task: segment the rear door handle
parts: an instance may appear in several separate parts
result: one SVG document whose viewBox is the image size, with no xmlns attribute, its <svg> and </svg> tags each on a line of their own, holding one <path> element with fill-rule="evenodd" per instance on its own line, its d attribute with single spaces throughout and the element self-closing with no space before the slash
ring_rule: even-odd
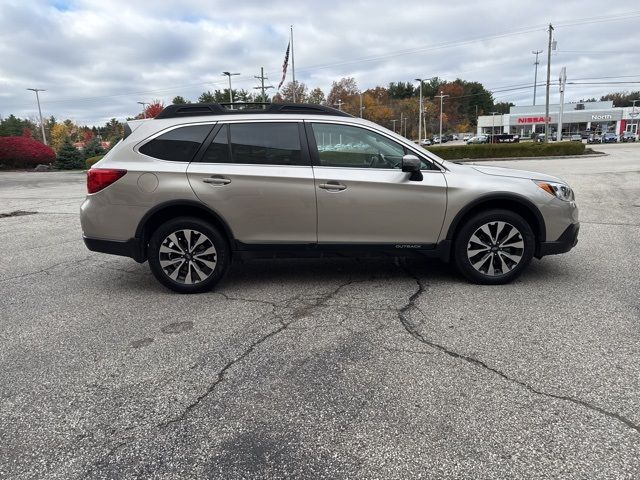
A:
<svg viewBox="0 0 640 480">
<path fill-rule="evenodd" d="M 206 183 L 219 186 L 227 185 L 227 184 L 231 183 L 231 180 L 227 178 L 223 177 L 208 177 L 203 179 L 203 182 Z"/>
<path fill-rule="evenodd" d="M 340 183 L 336 181 L 328 181 L 327 183 L 323 183 L 319 185 L 319 188 L 329 191 L 333 191 L 333 192 L 346 190 L 347 186 Z"/>
</svg>

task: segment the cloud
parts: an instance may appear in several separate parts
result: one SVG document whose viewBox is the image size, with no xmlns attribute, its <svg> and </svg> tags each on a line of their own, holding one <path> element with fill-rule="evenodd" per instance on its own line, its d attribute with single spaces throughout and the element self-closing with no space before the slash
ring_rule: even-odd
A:
<svg viewBox="0 0 640 480">
<path fill-rule="evenodd" d="M 31 1 L 4 0 L 0 17 L 0 115 L 34 116 L 37 110 L 30 86 L 47 89 L 42 95 L 43 114 L 72 119 L 82 124 L 101 124 L 113 116 L 121 119 L 138 113 L 138 102 L 157 98 L 169 103 L 176 94 L 195 100 L 201 92 L 227 86 L 221 71 L 232 70 L 243 74 L 233 78 L 233 86 L 253 91 L 260 68 L 264 66 L 271 83 L 278 84 L 290 24 L 294 24 L 296 77 L 312 88 L 319 86 L 327 93 L 333 80 L 353 75 L 362 89 L 397 81 L 407 81 L 421 76 L 480 81 L 489 89 L 517 85 L 524 87 L 533 83 L 533 50 L 546 50 L 548 20 L 557 25 L 555 35 L 559 46 L 552 59 L 552 79 L 556 78 L 562 65 L 567 67 L 569 81 L 586 83 L 595 77 L 618 77 L 619 81 L 640 81 L 640 55 L 633 45 L 640 13 L 614 4 L 604 9 L 596 0 L 528 3 L 488 0 L 479 8 L 476 3 L 453 0 L 446 2 L 319 1 L 293 2 L 286 0 L 232 2 L 228 0 L 212 2 L 191 0 L 146 2 L 77 0 Z M 565 96 L 568 101 L 600 95 L 613 91 L 640 89 L 640 84 L 569 85 Z M 532 87 L 497 93 L 496 100 L 525 104 L 532 102 Z M 543 81 L 546 74 L 546 56 L 541 54 L 538 81 Z M 544 88 L 538 88 L 538 103 L 543 100 Z M 557 100 L 557 89 L 553 89 L 552 101 Z M 609 81 L 603 78 L 589 83 Z"/>
</svg>

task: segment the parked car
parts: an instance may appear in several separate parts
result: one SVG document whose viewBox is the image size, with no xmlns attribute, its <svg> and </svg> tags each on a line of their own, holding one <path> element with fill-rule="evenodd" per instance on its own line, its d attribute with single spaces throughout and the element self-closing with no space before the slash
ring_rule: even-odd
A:
<svg viewBox="0 0 640 480">
<path fill-rule="evenodd" d="M 601 143 L 602 141 L 602 136 L 599 134 L 594 134 L 596 133 L 592 134 L 588 137 L 587 142 L 589 144 Z"/>
<path fill-rule="evenodd" d="M 618 137 L 619 136 L 614 133 L 605 133 L 602 137 L 602 142 L 605 143 L 614 143 L 618 142 Z"/>
<path fill-rule="evenodd" d="M 636 134 L 635 134 L 631 132 L 624 132 L 621 137 L 621 141 L 624 142 L 635 142 L 637 138 L 636 139 Z"/>
<path fill-rule="evenodd" d="M 470 138 L 467 142 L 467 144 L 480 144 L 489 143 L 489 137 L 486 135 L 477 135 L 479 136 L 474 136 Z"/>
<path fill-rule="evenodd" d="M 577 134 L 571 134 L 570 137 L 570 141 L 575 141 L 582 142 L 582 135 L 575 133 Z"/>
<path fill-rule="evenodd" d="M 468 142 L 472 137 L 473 136 L 469 134 L 465 134 L 462 139 L 464 142 Z"/>
<path fill-rule="evenodd" d="M 456 141 L 460 139 L 459 138 L 458 135 L 454 134 L 453 134 L 451 139 L 452 141 Z"/>
<path fill-rule="evenodd" d="M 424 139 L 421 141 L 421 145 L 424 146 L 428 146 L 432 145 L 432 141 L 429 139 Z"/>
<path fill-rule="evenodd" d="M 576 244 L 579 230 L 578 211 L 571 187 L 558 178 L 544 174 L 489 166 L 457 164 L 443 160 L 384 127 L 323 105 L 269 104 L 259 109 L 230 110 L 219 104 L 169 105 L 153 120 L 128 122 L 123 139 L 87 172 L 87 196 L 81 207 L 81 226 L 85 243 L 89 250 L 130 257 L 139 262 L 147 261 L 158 282 L 180 293 L 206 292 L 224 277 L 232 258 L 253 255 L 343 254 L 353 252 L 432 257 L 453 262 L 461 274 L 471 281 L 484 284 L 505 284 L 520 275 L 533 258 L 566 252 Z M 319 149 L 318 145 L 335 144 L 335 150 Z M 344 145 L 359 145 L 357 151 Z"/>
</svg>

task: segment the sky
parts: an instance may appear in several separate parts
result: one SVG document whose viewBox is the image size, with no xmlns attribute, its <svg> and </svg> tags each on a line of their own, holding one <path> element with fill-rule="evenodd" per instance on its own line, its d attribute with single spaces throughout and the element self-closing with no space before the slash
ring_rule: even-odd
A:
<svg viewBox="0 0 640 480">
<path fill-rule="evenodd" d="M 551 58 L 551 79 L 556 80 L 563 65 L 567 67 L 567 103 L 616 91 L 640 90 L 640 6 L 632 2 L 604 3 L 599 0 L 526 1 L 486 0 L 480 2 L 455 0 L 441 1 L 235 0 L 181 1 L 91 0 L 0 0 L 0 116 L 37 117 L 35 94 L 26 88 L 47 89 L 40 94 L 43 115 L 72 120 L 80 125 L 101 125 L 114 116 L 121 121 L 142 111 L 137 103 L 158 99 L 169 105 L 176 94 L 195 101 L 202 91 L 226 88 L 228 82 L 222 71 L 240 72 L 232 78 L 233 87 L 253 91 L 262 66 L 270 84 L 279 85 L 291 24 L 294 29 L 295 78 L 311 88 L 320 87 L 327 95 L 333 81 L 353 76 L 362 90 L 391 82 L 438 76 L 449 81 L 457 78 L 484 83 L 498 101 L 510 101 L 520 106 L 533 103 L 534 50 L 541 50 L 537 82 L 546 80 L 547 25 L 552 22 L 557 46 Z M 544 87 L 538 86 L 537 104 L 544 103 Z M 558 87 L 551 88 L 551 103 L 558 102 Z"/>
</svg>

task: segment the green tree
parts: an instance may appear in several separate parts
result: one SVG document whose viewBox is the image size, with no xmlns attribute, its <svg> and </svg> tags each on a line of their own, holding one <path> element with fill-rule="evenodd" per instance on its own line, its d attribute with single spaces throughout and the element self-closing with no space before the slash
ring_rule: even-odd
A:
<svg viewBox="0 0 640 480">
<path fill-rule="evenodd" d="M 510 110 L 510 107 L 515 106 L 515 104 L 511 102 L 499 102 L 494 104 L 492 112 L 493 111 L 495 111 L 501 114 L 508 114 Z"/>
<path fill-rule="evenodd" d="M 631 92 L 620 92 L 610 93 L 601 97 L 601 101 L 613 101 L 615 107 L 629 107 L 633 105 L 633 100 L 637 100 L 640 99 L 640 91 L 633 91 Z M 636 102 L 636 106 L 638 106 L 639 102 Z"/>
<path fill-rule="evenodd" d="M 55 165 L 56 168 L 65 170 L 74 169 L 79 169 L 84 168 L 84 158 L 80 151 L 74 147 L 69 138 L 66 138 L 60 147 L 57 153 Z"/>
<path fill-rule="evenodd" d="M 303 83 L 296 80 L 295 83 L 293 81 L 289 82 L 282 87 L 278 93 L 274 96 L 273 101 L 274 103 L 293 102 L 294 92 L 295 90 L 295 103 L 306 103 L 307 101 L 308 91 L 307 86 Z"/>
<path fill-rule="evenodd" d="M 104 149 L 101 145 L 99 139 L 94 137 L 87 142 L 82 151 L 82 153 L 85 159 L 99 155 L 103 155 L 105 153 Z"/>
<path fill-rule="evenodd" d="M 391 98 L 396 99 L 403 99 L 413 97 L 416 91 L 416 90 L 411 82 L 391 82 L 387 88 L 388 94 Z M 423 96 L 425 96 L 425 93 L 423 89 Z"/>
<path fill-rule="evenodd" d="M 174 97 L 172 101 L 172 104 L 176 105 L 180 105 L 192 103 L 190 101 L 179 95 L 175 97 Z"/>
</svg>

